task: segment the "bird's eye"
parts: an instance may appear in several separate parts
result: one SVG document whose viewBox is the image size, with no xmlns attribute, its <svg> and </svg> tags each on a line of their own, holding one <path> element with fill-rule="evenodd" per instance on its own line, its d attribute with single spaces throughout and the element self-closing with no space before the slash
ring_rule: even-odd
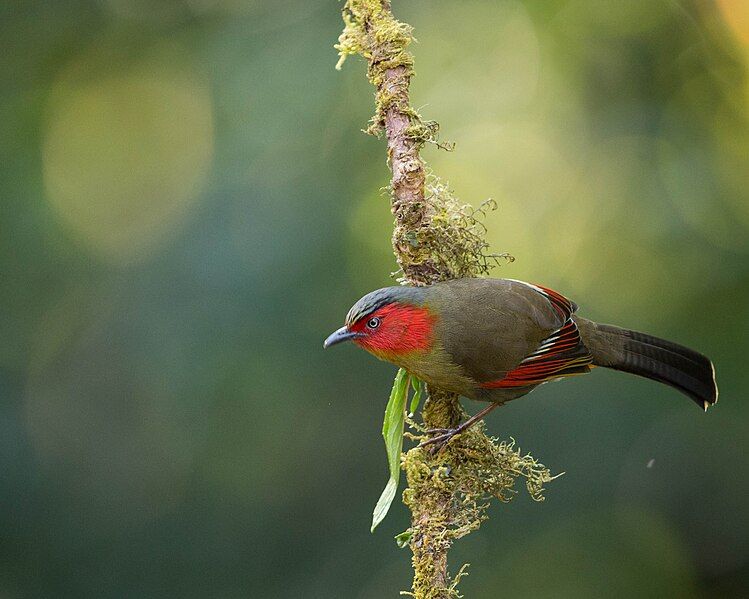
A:
<svg viewBox="0 0 749 599">
<path fill-rule="evenodd" d="M 373 317 L 368 320 L 367 325 L 368 329 L 375 329 L 380 326 L 381 321 L 382 320 L 378 317 Z"/>
</svg>

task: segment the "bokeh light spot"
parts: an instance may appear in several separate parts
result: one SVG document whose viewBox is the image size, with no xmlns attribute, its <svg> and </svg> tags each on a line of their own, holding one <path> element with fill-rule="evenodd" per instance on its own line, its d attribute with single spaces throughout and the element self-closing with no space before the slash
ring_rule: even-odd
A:
<svg viewBox="0 0 749 599">
<path fill-rule="evenodd" d="M 745 0 L 717 0 L 717 5 L 726 23 L 737 39 L 744 44 L 749 45 L 749 3 Z"/>
<path fill-rule="evenodd" d="M 128 263 L 144 258 L 185 220 L 193 203 L 199 196 L 211 167 L 213 151 L 213 125 L 211 93 L 207 84 L 174 48 L 159 47 L 135 63 L 104 65 L 99 46 L 89 54 L 72 64 L 61 74 L 51 94 L 48 124 L 44 135 L 43 156 L 44 180 L 48 199 L 65 225 L 99 257 L 117 263 Z"/>
<path fill-rule="evenodd" d="M 453 5 L 444 5 L 429 14 L 418 39 L 435 50 L 418 58 L 420 73 L 434 82 L 425 93 L 430 106 L 440 106 L 440 113 L 456 124 L 473 123 L 482 119 L 503 120 L 528 108 L 537 98 L 541 68 L 541 51 L 538 35 L 526 8 L 520 2 L 510 1 L 491 5 L 489 10 L 484 2 L 464 2 Z M 464 53 L 467 38 L 482 58 L 477 61 L 475 53 Z M 446 37 L 440 23 L 451 22 L 451 35 Z M 417 89 L 422 79 L 414 81 Z"/>
<path fill-rule="evenodd" d="M 658 152 L 658 164 L 662 181 L 674 208 L 692 229 L 717 247 L 739 251 L 746 248 L 746 236 L 744 228 L 739 226 L 741 223 L 717 201 L 718 195 L 715 185 L 711 184 L 709 159 L 705 151 L 695 147 L 690 151 L 676 148 L 664 140 L 659 143 Z"/>
</svg>

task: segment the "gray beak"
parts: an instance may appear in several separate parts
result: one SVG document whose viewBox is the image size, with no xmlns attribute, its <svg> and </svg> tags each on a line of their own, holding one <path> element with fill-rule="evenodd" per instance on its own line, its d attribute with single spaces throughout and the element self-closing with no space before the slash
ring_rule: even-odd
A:
<svg viewBox="0 0 749 599">
<path fill-rule="evenodd" d="M 336 344 L 364 336 L 361 333 L 349 331 L 347 327 L 345 326 L 332 333 L 324 342 L 323 347 L 326 349 Z"/>
</svg>

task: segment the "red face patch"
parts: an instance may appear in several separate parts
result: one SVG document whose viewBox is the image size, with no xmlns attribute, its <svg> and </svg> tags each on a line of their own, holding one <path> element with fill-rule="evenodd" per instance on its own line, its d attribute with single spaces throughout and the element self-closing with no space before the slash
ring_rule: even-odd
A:
<svg viewBox="0 0 749 599">
<path fill-rule="evenodd" d="M 400 354 L 418 350 L 425 350 L 431 347 L 433 332 L 433 327 L 436 317 L 426 308 L 401 304 L 393 303 L 385 306 L 359 320 L 351 326 L 351 331 L 362 332 L 365 336 L 354 341 L 368 351 Z M 378 318 L 379 324 L 373 329 L 367 324 Z"/>
</svg>

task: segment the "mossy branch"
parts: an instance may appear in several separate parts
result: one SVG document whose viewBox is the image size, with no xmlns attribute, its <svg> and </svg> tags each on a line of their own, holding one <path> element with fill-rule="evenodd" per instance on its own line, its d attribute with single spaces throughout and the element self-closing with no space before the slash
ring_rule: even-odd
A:
<svg viewBox="0 0 749 599">
<path fill-rule="evenodd" d="M 379 136 L 384 132 L 391 171 L 391 207 L 395 220 L 392 243 L 401 274 L 400 281 L 405 284 L 424 285 L 454 278 L 485 275 L 499 259 L 513 260 L 508 254 L 489 254 L 482 220 L 485 209 L 494 207 L 490 201 L 476 210 L 459 202 L 444 183 L 429 172 L 419 152 L 426 143 L 437 143 L 438 123 L 424 120 L 410 105 L 409 90 L 415 60 L 407 50 L 413 39 L 411 26 L 394 19 L 389 0 L 347 0 L 343 10 L 344 29 L 335 47 L 339 52 L 339 69 L 348 55 L 361 55 L 368 63 L 368 78 L 375 88 L 375 113 L 366 132 Z M 408 485 L 402 500 L 411 509 L 410 546 L 413 553 L 414 581 L 410 594 L 417 599 L 446 599 L 458 596 L 457 584 L 465 572 L 465 565 L 452 580 L 448 572 L 448 552 L 453 542 L 479 528 L 491 496 L 505 503 L 513 497 L 516 479 L 524 477 L 529 494 L 540 502 L 544 484 L 553 479 L 549 471 L 529 456 L 523 456 L 513 443 L 499 443 L 485 435 L 482 424 L 451 440 L 442 450 L 434 454 L 426 449 L 412 448 L 402 459 Z M 465 415 L 456 395 L 440 389 L 430 388 L 421 415 L 425 428 L 448 428 L 456 426 Z"/>
</svg>

